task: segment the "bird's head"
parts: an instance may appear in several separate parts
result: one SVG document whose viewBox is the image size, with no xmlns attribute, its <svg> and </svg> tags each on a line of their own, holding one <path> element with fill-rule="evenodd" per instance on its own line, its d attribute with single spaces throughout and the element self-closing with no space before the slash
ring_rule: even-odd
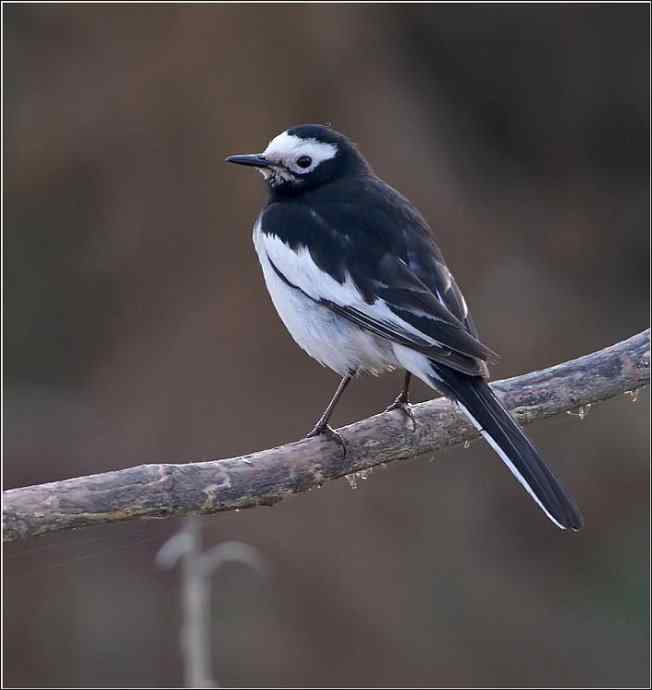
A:
<svg viewBox="0 0 652 690">
<path fill-rule="evenodd" d="M 327 126 L 309 124 L 291 128 L 274 137 L 262 153 L 249 155 L 235 155 L 225 158 L 227 162 L 255 167 L 261 172 L 273 193 L 288 194 L 297 194 L 346 176 L 369 173 L 369 166 L 354 144 L 347 137 Z"/>
</svg>

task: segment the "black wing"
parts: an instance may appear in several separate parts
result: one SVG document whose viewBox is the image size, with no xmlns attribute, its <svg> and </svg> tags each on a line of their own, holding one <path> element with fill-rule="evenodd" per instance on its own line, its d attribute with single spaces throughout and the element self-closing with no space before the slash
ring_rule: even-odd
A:
<svg viewBox="0 0 652 690">
<path fill-rule="evenodd" d="M 426 222 L 408 201 L 376 178 L 366 177 L 340 185 L 330 185 L 294 202 L 272 203 L 263 214 L 264 232 L 276 235 L 292 249 L 307 248 L 314 264 L 343 287 L 334 294 L 320 294 L 318 286 L 305 275 L 289 274 L 270 257 L 276 270 L 287 282 L 350 321 L 384 338 L 411 348 L 464 373 L 487 376 L 486 362 L 495 360 L 498 356 L 479 340 L 462 295 L 433 240 Z M 356 287 L 355 294 L 348 287 L 348 277 Z"/>
</svg>

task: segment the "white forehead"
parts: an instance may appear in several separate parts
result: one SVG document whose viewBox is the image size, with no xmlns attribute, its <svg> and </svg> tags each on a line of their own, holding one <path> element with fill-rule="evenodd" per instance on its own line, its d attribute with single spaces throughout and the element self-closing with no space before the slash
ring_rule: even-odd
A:
<svg viewBox="0 0 652 690">
<path fill-rule="evenodd" d="M 313 138 L 305 139 L 292 135 L 285 131 L 272 139 L 263 153 L 263 156 L 271 160 L 288 160 L 303 155 L 309 155 L 316 164 L 332 158 L 337 154 L 337 146 L 334 144 L 321 142 Z"/>
</svg>

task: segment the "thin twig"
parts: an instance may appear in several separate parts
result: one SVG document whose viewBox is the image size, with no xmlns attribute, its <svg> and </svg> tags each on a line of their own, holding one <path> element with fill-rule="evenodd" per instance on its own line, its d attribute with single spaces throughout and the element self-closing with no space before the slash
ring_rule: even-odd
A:
<svg viewBox="0 0 652 690">
<path fill-rule="evenodd" d="M 211 577 L 218 569 L 231 562 L 244 564 L 262 575 L 266 573 L 266 567 L 257 550 L 245 543 L 234 541 L 222 542 L 204 552 L 202 548 L 201 525 L 198 517 L 194 514 L 185 522 L 184 526 L 163 545 L 157 556 L 157 564 L 164 568 L 172 568 L 180 559 L 182 571 L 182 596 L 183 622 L 181 634 L 181 645 L 184 662 L 185 688 L 216 688 L 220 687 L 212 671 L 211 616 Z"/>
<path fill-rule="evenodd" d="M 129 519 L 207 513 L 274 504 L 288 495 L 309 490 L 329 480 L 367 470 L 381 464 L 407 459 L 476 438 L 477 433 L 446 399 L 438 399 L 413 406 L 417 426 L 414 432 L 401 411 L 380 414 L 339 429 L 348 450 L 344 457 L 340 445 L 329 438 L 313 438 L 235 458 L 178 464 L 148 464 L 121 470 L 10 490 L 3 493 L 3 540 L 8 541 L 20 540 L 49 532 Z M 617 344 L 573 361 L 492 384 L 505 404 L 524 424 L 584 407 L 648 385 L 650 380 L 650 329 Z"/>
</svg>

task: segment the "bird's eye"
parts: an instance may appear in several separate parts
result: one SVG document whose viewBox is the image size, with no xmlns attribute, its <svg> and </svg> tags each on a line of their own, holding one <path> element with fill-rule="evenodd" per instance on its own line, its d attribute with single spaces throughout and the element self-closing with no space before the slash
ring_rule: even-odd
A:
<svg viewBox="0 0 652 690">
<path fill-rule="evenodd" d="M 299 157 L 296 162 L 299 167 L 304 169 L 309 167 L 312 163 L 312 158 L 309 156 L 304 155 L 304 156 Z"/>
</svg>

